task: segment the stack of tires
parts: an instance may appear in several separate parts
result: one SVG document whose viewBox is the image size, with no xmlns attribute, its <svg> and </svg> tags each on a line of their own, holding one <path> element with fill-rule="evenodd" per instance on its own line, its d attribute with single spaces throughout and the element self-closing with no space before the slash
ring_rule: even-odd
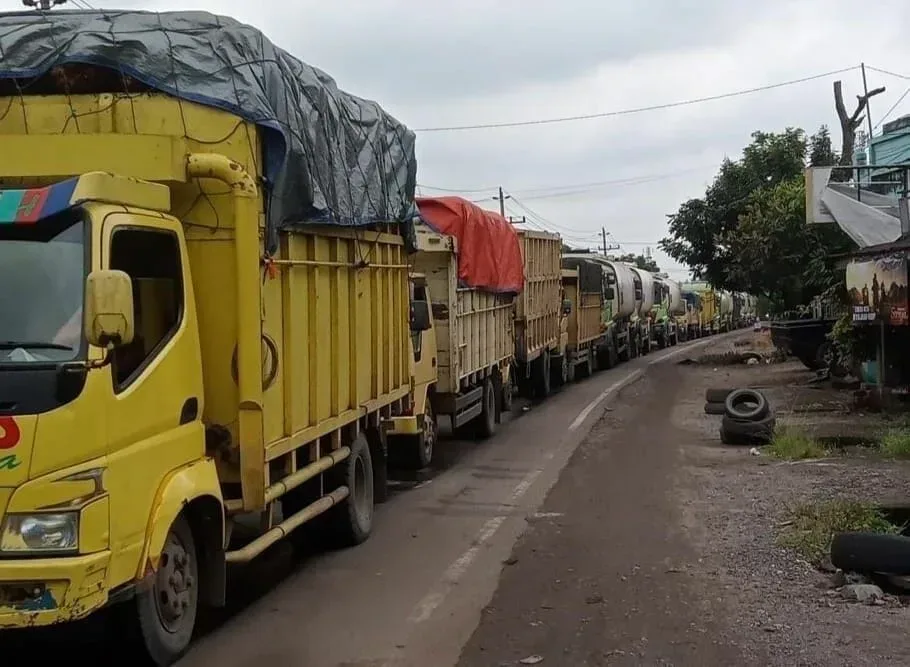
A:
<svg viewBox="0 0 910 667">
<path fill-rule="evenodd" d="M 762 392 L 748 388 L 738 389 L 708 389 L 705 396 L 706 402 L 704 409 L 706 414 L 721 415 L 720 438 L 722 443 L 729 445 L 738 445 L 759 446 L 767 444 L 773 437 L 776 421 L 767 398 Z"/>
</svg>

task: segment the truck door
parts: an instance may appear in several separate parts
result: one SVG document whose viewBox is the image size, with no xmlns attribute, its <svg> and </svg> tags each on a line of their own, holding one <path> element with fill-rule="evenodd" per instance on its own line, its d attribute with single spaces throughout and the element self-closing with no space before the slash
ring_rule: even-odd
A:
<svg viewBox="0 0 910 667">
<path fill-rule="evenodd" d="M 101 233 L 101 268 L 124 271 L 132 279 L 136 336 L 132 344 L 115 349 L 109 368 L 110 392 L 99 416 L 106 420 L 109 467 L 106 479 L 112 498 L 111 549 L 120 556 L 112 563 L 111 585 L 136 577 L 153 501 L 166 474 L 204 456 L 204 428 L 201 421 L 203 394 L 201 359 L 195 306 L 182 227 L 177 220 L 150 215 L 118 213 L 106 216 Z"/>
</svg>

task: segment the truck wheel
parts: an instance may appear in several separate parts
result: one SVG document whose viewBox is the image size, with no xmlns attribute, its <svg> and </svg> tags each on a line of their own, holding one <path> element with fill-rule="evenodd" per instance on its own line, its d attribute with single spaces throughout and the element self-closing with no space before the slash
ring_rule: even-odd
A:
<svg viewBox="0 0 910 667">
<path fill-rule="evenodd" d="M 430 466 L 433 460 L 438 433 L 438 426 L 431 402 L 428 398 L 424 412 L 421 436 L 410 436 L 395 438 L 392 442 L 390 448 L 390 457 L 396 465 L 405 470 L 421 470 Z M 374 475 L 374 488 L 376 479 Z"/>
<path fill-rule="evenodd" d="M 551 385 L 558 387 L 564 386 L 568 381 L 568 370 L 569 366 L 567 352 L 554 358 L 551 356 Z"/>
<path fill-rule="evenodd" d="M 138 628 L 146 650 L 153 664 L 161 666 L 172 665 L 186 652 L 192 637 L 198 609 L 198 565 L 196 548 L 191 528 L 183 516 L 179 516 L 172 525 L 165 541 L 158 568 L 149 586 L 138 591 L 135 598 Z"/>
<path fill-rule="evenodd" d="M 631 361 L 633 357 L 632 352 L 632 345 L 631 340 L 627 340 L 627 342 L 622 352 L 619 353 L 620 361 L 625 362 Z"/>
<path fill-rule="evenodd" d="M 496 432 L 496 396 L 492 380 L 489 377 L 484 380 L 483 388 L 482 407 L 482 412 L 476 419 L 478 437 L 483 439 L 491 437 Z"/>
<path fill-rule="evenodd" d="M 551 382 L 550 359 L 549 350 L 545 349 L 538 358 L 534 361 L 534 393 L 537 398 L 547 398 L 551 392 Z"/>
<path fill-rule="evenodd" d="M 333 546 L 344 547 L 355 546 L 367 540 L 372 530 L 374 507 L 373 468 L 368 444 L 364 433 L 359 433 L 350 445 L 351 453 L 347 459 L 325 473 L 326 492 L 330 492 L 343 485 L 349 488 L 349 496 L 339 504 L 333 507 L 326 513 L 328 528 L 332 538 Z"/>
<path fill-rule="evenodd" d="M 505 413 L 511 412 L 513 403 L 513 387 L 512 387 L 511 379 L 507 382 L 503 383 L 501 391 L 501 407 L 500 412 L 504 414 Z"/>
</svg>

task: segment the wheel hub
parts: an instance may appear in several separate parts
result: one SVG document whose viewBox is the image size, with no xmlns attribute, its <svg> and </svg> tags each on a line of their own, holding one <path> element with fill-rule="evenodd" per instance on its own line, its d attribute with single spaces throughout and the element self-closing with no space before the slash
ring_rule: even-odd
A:
<svg viewBox="0 0 910 667">
<path fill-rule="evenodd" d="M 170 534 L 161 555 L 158 571 L 155 578 L 155 597 L 157 610 L 163 626 L 170 632 L 177 631 L 191 603 L 191 592 L 195 584 L 192 574 L 190 556 L 185 546 L 176 535 Z"/>
</svg>

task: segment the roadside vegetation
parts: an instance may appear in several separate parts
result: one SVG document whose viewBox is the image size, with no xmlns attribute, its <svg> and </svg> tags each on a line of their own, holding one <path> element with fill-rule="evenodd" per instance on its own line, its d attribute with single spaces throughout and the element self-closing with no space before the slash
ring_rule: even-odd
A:
<svg viewBox="0 0 910 667">
<path fill-rule="evenodd" d="M 879 508 L 871 504 L 857 501 L 843 500 L 837 500 L 818 503 L 807 503 L 789 507 L 787 520 L 782 523 L 778 543 L 783 547 L 792 549 L 815 567 L 820 567 L 828 561 L 832 539 L 836 533 L 857 531 L 890 534 L 900 533 L 900 527 L 890 522 Z"/>
<path fill-rule="evenodd" d="M 824 446 L 816 439 L 804 431 L 791 427 L 786 427 L 776 431 L 771 441 L 765 448 L 766 453 L 775 458 L 790 461 L 821 458 L 825 457 L 828 453 Z"/>
<path fill-rule="evenodd" d="M 904 428 L 892 430 L 888 432 L 881 438 L 880 449 L 883 455 L 890 458 L 901 459 L 910 459 L 910 429 Z"/>
</svg>

